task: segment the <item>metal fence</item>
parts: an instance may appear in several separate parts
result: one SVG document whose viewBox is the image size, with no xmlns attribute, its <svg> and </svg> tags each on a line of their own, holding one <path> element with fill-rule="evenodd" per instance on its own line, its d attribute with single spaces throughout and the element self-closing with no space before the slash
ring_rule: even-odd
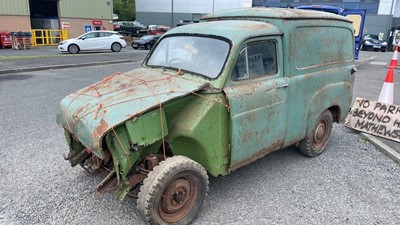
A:
<svg viewBox="0 0 400 225">
<path fill-rule="evenodd" d="M 58 45 L 58 43 L 64 40 L 68 39 L 68 31 L 66 30 L 58 30 L 38 29 L 33 29 L 31 30 L 32 34 L 32 42 L 33 46 L 53 46 Z"/>
</svg>

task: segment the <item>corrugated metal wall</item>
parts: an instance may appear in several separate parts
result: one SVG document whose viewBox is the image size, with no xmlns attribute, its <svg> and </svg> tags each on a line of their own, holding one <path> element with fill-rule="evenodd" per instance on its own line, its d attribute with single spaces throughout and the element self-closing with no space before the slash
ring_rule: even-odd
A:
<svg viewBox="0 0 400 225">
<path fill-rule="evenodd" d="M 113 8 L 112 0 L 60 0 L 60 9 L 59 16 L 62 17 L 77 18 L 100 19 L 107 19 L 112 20 L 112 13 L 113 11 L 112 6 Z"/>
<path fill-rule="evenodd" d="M 29 6 L 29 0 L 0 0 L 0 15 L 30 15 Z"/>
</svg>

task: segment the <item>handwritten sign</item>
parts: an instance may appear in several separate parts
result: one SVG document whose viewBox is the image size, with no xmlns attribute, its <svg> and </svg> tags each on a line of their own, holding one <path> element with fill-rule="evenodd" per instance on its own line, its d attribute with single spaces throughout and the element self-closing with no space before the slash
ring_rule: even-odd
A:
<svg viewBox="0 0 400 225">
<path fill-rule="evenodd" d="M 349 114 L 345 120 L 344 126 L 367 133 L 389 139 L 400 143 L 400 106 L 383 103 L 375 101 L 372 101 L 360 98 L 356 98 L 356 100 Z"/>
<path fill-rule="evenodd" d="M 256 54 L 253 54 L 248 56 L 248 64 L 249 66 L 250 76 L 253 75 L 263 75 L 265 74 L 263 62 L 262 58 L 262 54 L 260 53 Z"/>
<path fill-rule="evenodd" d="M 249 74 L 247 74 L 246 62 L 238 62 L 236 65 L 238 69 L 239 74 L 237 78 L 238 80 L 243 79 L 248 79 L 250 74 L 250 76 L 257 76 L 264 75 L 265 73 L 261 52 L 257 54 L 253 54 L 249 55 L 247 59 L 247 63 L 249 71 Z"/>
</svg>

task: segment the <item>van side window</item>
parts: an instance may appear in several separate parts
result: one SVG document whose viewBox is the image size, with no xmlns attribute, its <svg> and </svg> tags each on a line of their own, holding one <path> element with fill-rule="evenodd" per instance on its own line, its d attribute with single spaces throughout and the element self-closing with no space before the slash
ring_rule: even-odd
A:
<svg viewBox="0 0 400 225">
<path fill-rule="evenodd" d="M 273 75 L 277 73 L 276 47 L 275 42 L 271 41 L 262 42 L 252 43 L 243 48 L 238 58 L 233 70 L 232 75 L 232 79 L 235 80 L 253 79 L 258 78 L 265 76 L 269 76 Z"/>
</svg>

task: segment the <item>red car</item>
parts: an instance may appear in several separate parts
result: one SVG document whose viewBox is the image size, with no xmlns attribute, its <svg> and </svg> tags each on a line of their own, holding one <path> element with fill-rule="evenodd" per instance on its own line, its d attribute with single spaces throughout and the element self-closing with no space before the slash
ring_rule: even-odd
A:
<svg viewBox="0 0 400 225">
<path fill-rule="evenodd" d="M 165 33 L 166 32 L 172 28 L 168 26 L 158 25 L 156 28 L 151 30 L 150 33 L 152 35 L 161 35 Z"/>
<path fill-rule="evenodd" d="M 123 22 L 114 22 L 113 26 L 113 30 L 115 31 L 119 31 L 120 30 L 120 26 L 121 26 Z"/>
</svg>

